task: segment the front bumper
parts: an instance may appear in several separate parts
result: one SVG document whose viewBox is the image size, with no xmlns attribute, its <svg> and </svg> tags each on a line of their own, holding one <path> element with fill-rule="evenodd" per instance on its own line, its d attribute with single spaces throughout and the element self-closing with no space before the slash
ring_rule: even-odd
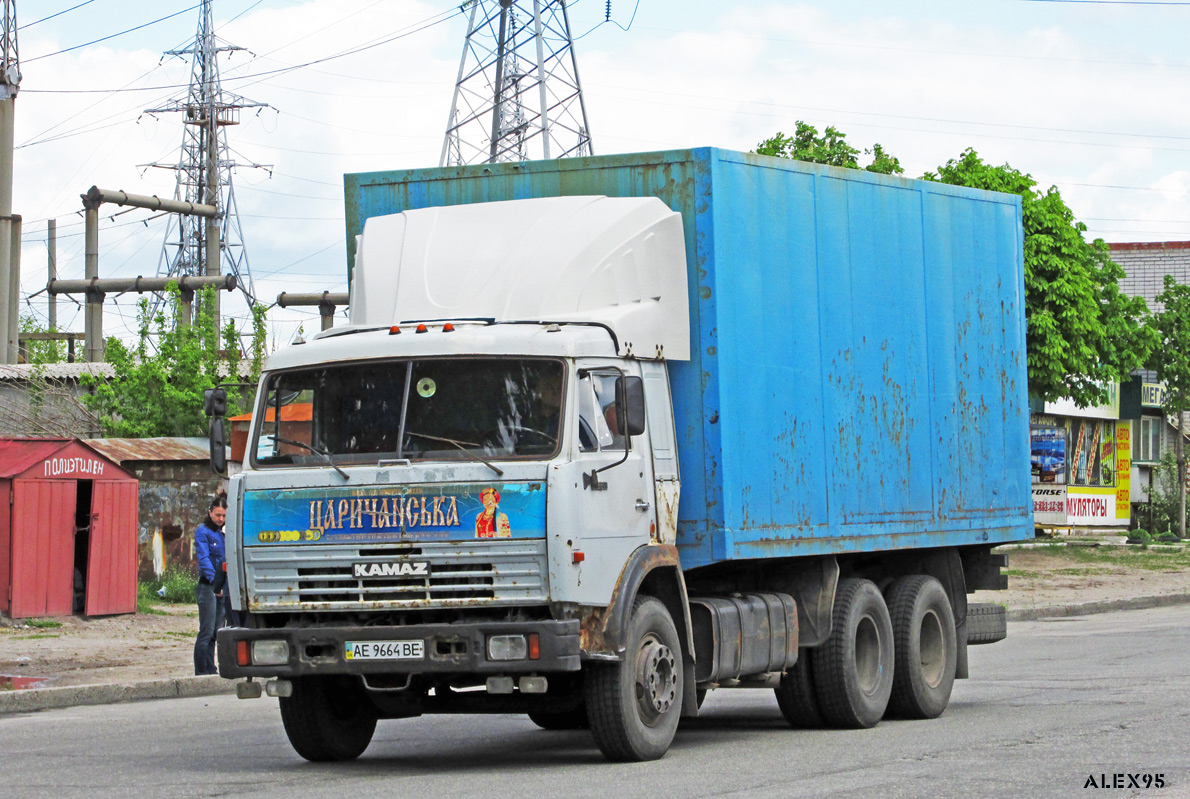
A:
<svg viewBox="0 0 1190 799">
<path fill-rule="evenodd" d="M 576 620 L 558 621 L 429 624 L 400 626 L 279 628 L 275 629 L 223 628 L 217 633 L 217 656 L 220 675 L 226 678 L 247 677 L 297 677 L 311 675 L 357 674 L 496 674 L 572 672 L 580 670 L 580 622 Z M 421 640 L 424 645 L 424 657 L 416 660 L 348 660 L 346 655 L 347 642 Z M 487 640 L 490 635 L 537 634 L 539 642 L 539 657 L 535 659 L 494 661 L 487 658 Z M 236 658 L 240 641 L 250 643 L 257 640 L 285 640 L 289 646 L 289 661 L 280 665 L 241 665 Z"/>
</svg>

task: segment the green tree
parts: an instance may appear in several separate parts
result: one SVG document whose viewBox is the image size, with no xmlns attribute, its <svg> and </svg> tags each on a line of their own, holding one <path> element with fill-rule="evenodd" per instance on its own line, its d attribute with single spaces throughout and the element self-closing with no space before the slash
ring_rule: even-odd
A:
<svg viewBox="0 0 1190 799">
<path fill-rule="evenodd" d="M 1108 257 L 1108 247 L 1101 239 L 1088 243 L 1083 236 L 1087 226 L 1077 221 L 1055 186 L 1039 192 L 1034 178 L 1007 165 L 993 167 L 985 162 L 971 148 L 924 179 L 1015 194 L 1022 196 L 1029 389 L 1032 396 L 1046 401 L 1067 397 L 1084 407 L 1106 400 L 1105 383 L 1124 380 L 1129 373 L 1144 366 L 1156 343 L 1156 332 L 1145 324 L 1149 314 L 1143 299 L 1124 296 L 1117 285 L 1124 271 Z"/>
<path fill-rule="evenodd" d="M 1178 434 L 1175 439 L 1176 467 L 1175 477 L 1185 475 L 1187 466 L 1182 423 L 1183 414 L 1190 411 L 1190 286 L 1179 284 L 1171 275 L 1165 275 L 1163 291 L 1155 298 L 1163 307 L 1153 314 L 1151 326 L 1159 337 L 1159 343 L 1153 350 L 1149 366 L 1156 371 L 1158 380 L 1165 384 L 1167 392 L 1164 411 L 1178 420 Z M 1178 499 L 1177 529 L 1179 538 L 1186 538 L 1186 495 L 1183 478 L 1174 483 L 1182 490 L 1176 491 Z"/>
<path fill-rule="evenodd" d="M 138 310 L 138 342 L 133 348 L 114 338 L 108 340 L 106 359 L 116 374 L 108 379 L 83 376 L 83 381 L 93 389 L 83 401 L 98 414 L 105 435 L 116 437 L 205 436 L 208 428 L 203 409 L 203 391 L 223 382 L 239 382 L 241 365 L 239 333 L 230 319 L 222 331 L 217 331 L 209 309 L 213 307 L 214 290 L 208 288 L 199 293 L 192 325 L 181 325 L 181 305 L 176 289 L 170 292 L 167 307 L 151 318 L 148 301 L 142 298 Z M 248 364 L 249 378 L 258 377 L 264 342 L 264 310 L 254 311 L 252 357 Z M 240 395 L 233 390 L 228 395 L 233 408 Z M 220 332 L 224 346 L 220 348 Z"/>
<path fill-rule="evenodd" d="M 25 362 L 30 364 L 39 365 L 64 362 L 66 358 L 66 343 L 62 341 L 42 340 L 44 341 L 26 341 L 23 347 Z M 57 330 L 42 325 L 31 316 L 27 315 L 19 317 L 20 334 L 33 334 L 56 333 Z"/>
<path fill-rule="evenodd" d="M 759 144 L 755 152 L 759 154 L 781 157 L 847 168 L 859 168 L 858 156 L 862 153 L 845 141 L 846 135 L 830 125 L 820 137 L 816 128 L 798 119 L 794 136 L 790 137 L 780 132 Z M 886 152 L 880 144 L 875 144 L 871 150 L 864 150 L 863 154 L 872 156 L 872 161 L 864 169 L 872 172 L 884 174 L 899 174 L 903 171 L 897 159 Z"/>
</svg>

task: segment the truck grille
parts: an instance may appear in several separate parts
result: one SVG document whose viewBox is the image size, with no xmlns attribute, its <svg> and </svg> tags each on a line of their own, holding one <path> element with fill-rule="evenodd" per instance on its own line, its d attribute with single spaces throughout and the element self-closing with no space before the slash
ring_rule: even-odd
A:
<svg viewBox="0 0 1190 799">
<path fill-rule="evenodd" d="M 345 609 L 450 607 L 463 605 L 544 602 L 548 600 L 548 572 L 544 539 L 478 542 L 427 542 L 411 546 L 346 546 L 248 547 L 243 552 L 252 611 L 308 609 Z M 426 563 L 427 575 L 401 574 L 372 577 L 356 577 L 354 571 L 356 564 L 392 564 Z"/>
</svg>

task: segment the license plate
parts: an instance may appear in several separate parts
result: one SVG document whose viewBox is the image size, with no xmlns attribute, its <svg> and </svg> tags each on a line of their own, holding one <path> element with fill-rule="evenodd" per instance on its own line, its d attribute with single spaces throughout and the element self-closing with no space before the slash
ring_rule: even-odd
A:
<svg viewBox="0 0 1190 799">
<path fill-rule="evenodd" d="M 419 660 L 424 658 L 424 640 L 407 640 L 405 641 L 379 641 L 345 642 L 345 659 L 350 661 L 361 660 Z"/>
</svg>

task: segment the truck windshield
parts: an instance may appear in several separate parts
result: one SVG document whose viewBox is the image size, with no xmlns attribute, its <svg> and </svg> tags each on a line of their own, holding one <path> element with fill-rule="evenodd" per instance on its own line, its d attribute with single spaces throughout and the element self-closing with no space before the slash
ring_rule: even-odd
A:
<svg viewBox="0 0 1190 799">
<path fill-rule="evenodd" d="M 453 358 L 449 359 L 421 359 L 345 364 L 276 373 L 267 379 L 263 400 L 264 424 L 258 425 L 252 451 L 258 466 L 325 465 L 329 457 L 334 463 L 364 463 L 387 459 L 436 460 L 481 460 L 495 458 L 539 458 L 553 456 L 559 447 L 564 368 L 561 362 L 543 359 L 507 359 Z"/>
</svg>

